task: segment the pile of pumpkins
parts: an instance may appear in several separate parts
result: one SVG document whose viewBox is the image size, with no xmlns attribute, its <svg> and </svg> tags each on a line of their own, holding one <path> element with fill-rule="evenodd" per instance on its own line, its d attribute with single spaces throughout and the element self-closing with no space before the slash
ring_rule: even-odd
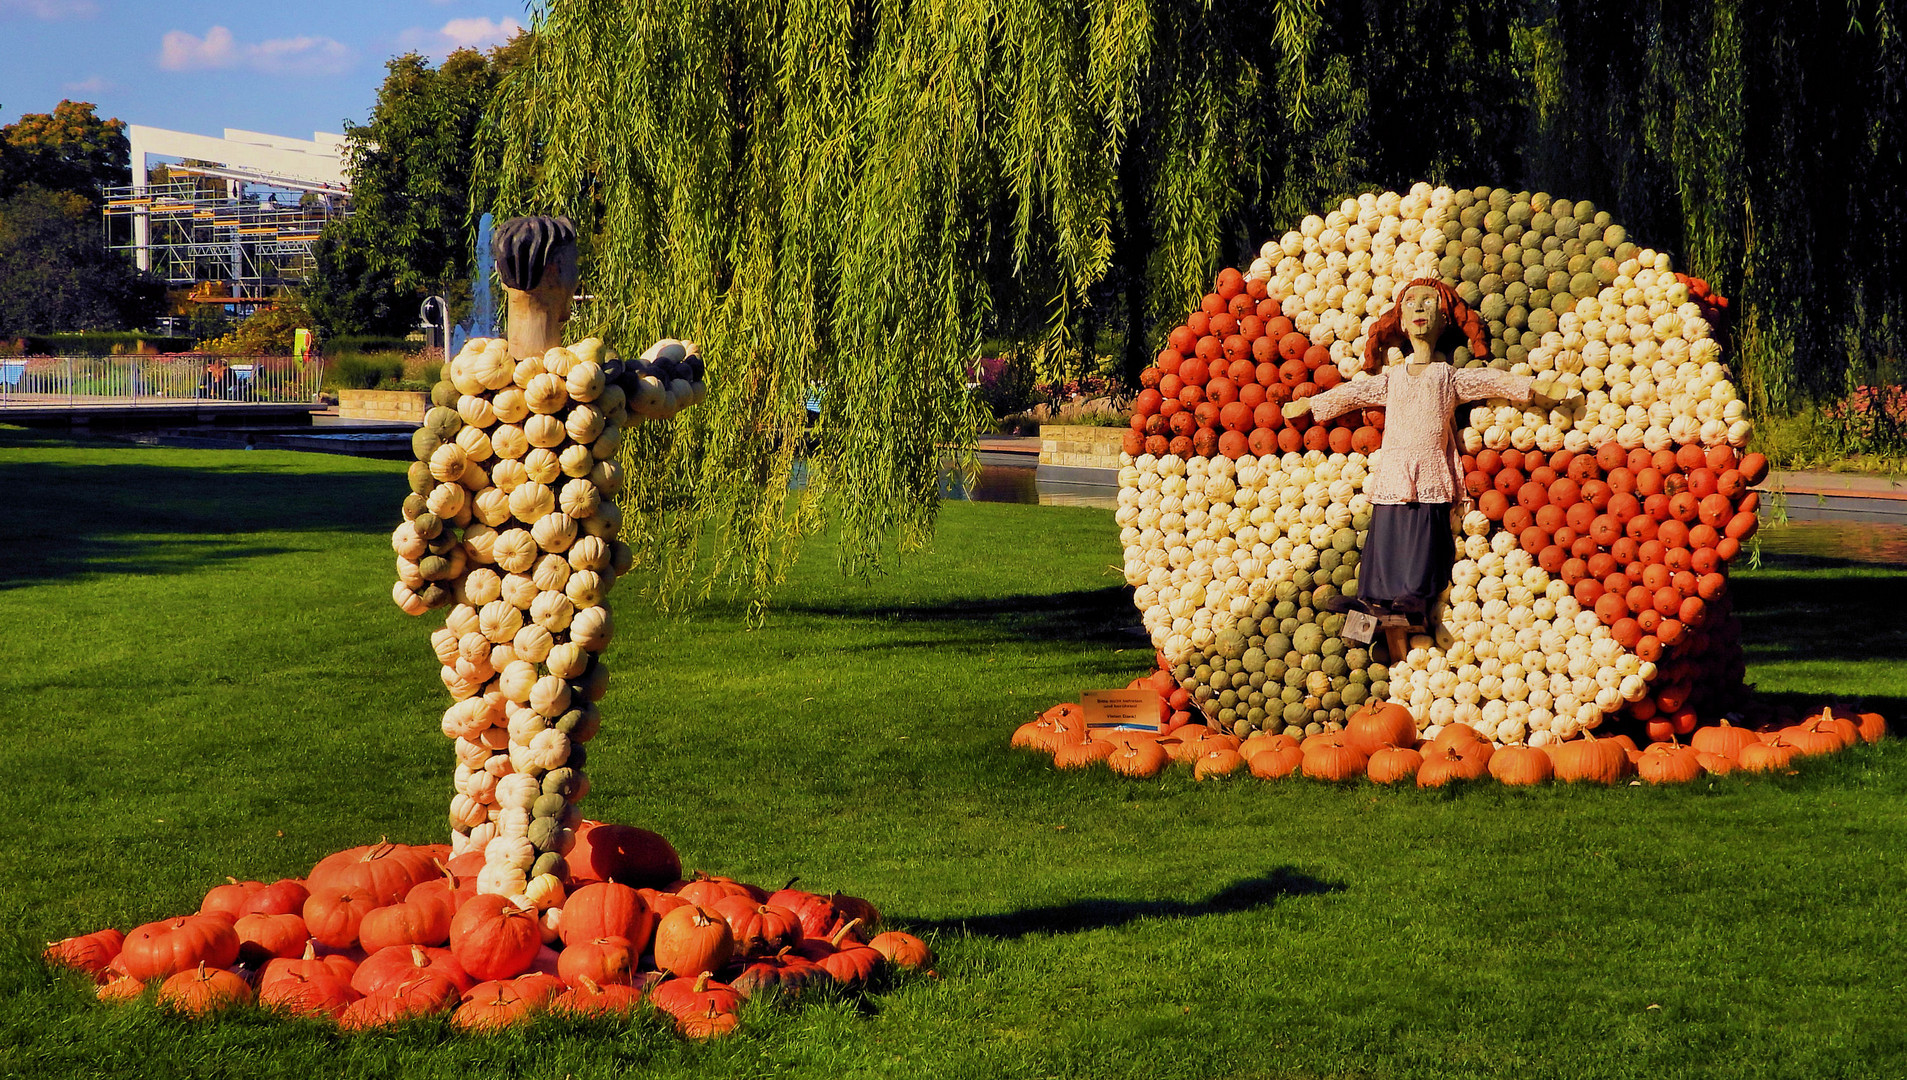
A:
<svg viewBox="0 0 1907 1080">
<path fill-rule="evenodd" d="M 1343 731 L 1352 713 L 1374 701 L 1404 705 L 1425 740 L 1456 724 L 1496 744 L 1568 742 L 1634 719 L 1686 734 L 1741 707 L 1745 693 L 1725 568 L 1755 527 L 1762 459 L 1741 451 L 1753 429 L 1722 360 L 1727 298 L 1673 268 L 1667 255 L 1635 244 L 1605 210 L 1542 193 L 1416 185 L 1407 192 L 1365 192 L 1266 244 L 1250 266 L 1224 270 L 1144 373 L 1122 452 L 1118 511 L 1125 575 L 1161 664 L 1169 723 L 1194 722 L 1244 740 L 1263 733 L 1301 739 Z M 1455 346 L 1449 360 L 1551 379 L 1564 403 L 1545 408 L 1492 400 L 1459 409 L 1455 430 L 1471 504 L 1451 517 L 1458 551 L 1452 585 L 1402 656 L 1343 636 L 1345 617 L 1328 609 L 1337 596 L 1354 596 L 1372 509 L 1362 485 L 1383 457 L 1384 409 L 1360 409 L 1324 424 L 1284 418 L 1280 405 L 1359 379 L 1366 336 L 1404 282 L 1441 279 L 1466 301 L 1463 325 L 1489 344 L 1488 358 Z"/>
<path fill-rule="evenodd" d="M 380 843 L 328 855 L 302 879 L 232 882 L 210 889 L 197 913 L 148 923 L 125 933 L 109 928 L 49 944 L 44 959 L 92 977 L 100 1000 L 122 1003 L 155 997 L 160 1006 L 199 1018 L 251 1003 L 291 1016 L 322 1020 L 349 1032 L 378 1029 L 447 1014 L 454 1029 L 485 1033 L 532 1021 L 541 1014 L 626 1018 L 641 1008 L 659 1009 L 688 1037 L 703 1038 L 735 1031 L 741 1002 L 762 995 L 795 1002 L 805 994 L 867 991 L 902 970 L 930 970 L 934 954 L 920 938 L 895 930 L 877 932 L 882 915 L 865 899 L 784 888 L 774 892 L 719 876 L 682 880 L 679 858 L 665 839 L 645 829 L 585 822 L 570 853 L 568 879 L 527 899 L 480 893 L 473 886 L 484 862 L 481 851 L 452 856 L 447 846 Z"/>
<path fill-rule="evenodd" d="M 1883 738 L 1888 730 L 1883 716 L 1836 704 L 1801 720 L 1771 709 L 1756 726 L 1736 726 L 1725 721 L 1692 729 L 1685 744 L 1674 730 L 1641 748 L 1627 734 L 1534 744 L 1497 744 L 1464 723 L 1447 725 L 1433 738 L 1423 739 L 1409 710 L 1394 703 L 1373 703 L 1352 713 L 1344 729 L 1297 738 L 1284 734 L 1256 734 L 1242 739 L 1195 723 L 1162 726 L 1159 732 L 1086 727 L 1079 704 L 1062 703 L 1015 729 L 1010 745 L 1051 757 L 1057 769 L 1076 770 L 1102 765 L 1118 775 L 1141 779 L 1155 777 L 1174 763 L 1190 765 L 1197 781 L 1246 774 L 1268 780 L 1297 776 L 1330 782 L 1356 781 L 1436 787 L 1488 778 L 1517 787 L 1551 782 L 1615 784 L 1633 776 L 1646 783 L 1683 783 L 1736 771 L 1763 772 L 1786 771 L 1798 758 L 1826 754 Z"/>
</svg>

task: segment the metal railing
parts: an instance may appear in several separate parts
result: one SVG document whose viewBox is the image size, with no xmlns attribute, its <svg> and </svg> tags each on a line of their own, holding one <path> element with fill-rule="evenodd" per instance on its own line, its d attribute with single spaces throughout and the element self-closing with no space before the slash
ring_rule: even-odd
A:
<svg viewBox="0 0 1907 1080">
<path fill-rule="evenodd" d="M 260 403 L 306 403 L 314 401 L 323 381 L 323 363 L 316 359 L 300 361 L 290 357 L 219 357 L 197 354 L 174 354 L 157 356 L 61 357 L 0 358 L 0 404 L 26 405 L 91 404 L 119 406 L 176 405 L 197 400 Z"/>
</svg>

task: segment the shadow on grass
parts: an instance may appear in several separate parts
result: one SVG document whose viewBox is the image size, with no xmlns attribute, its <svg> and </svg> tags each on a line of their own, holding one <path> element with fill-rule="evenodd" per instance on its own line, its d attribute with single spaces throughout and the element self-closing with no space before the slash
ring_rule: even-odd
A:
<svg viewBox="0 0 1907 1080">
<path fill-rule="evenodd" d="M 1025 909 L 1004 913 L 936 920 L 899 920 L 915 932 L 967 933 L 977 936 L 1011 940 L 1034 934 L 1074 933 L 1122 926 L 1144 918 L 1188 918 L 1239 912 L 1269 907 L 1285 897 L 1321 895 L 1344 890 L 1343 885 L 1322 880 L 1288 867 L 1279 867 L 1259 876 L 1238 881 L 1201 900 L 1084 900 L 1062 905 Z"/>
<path fill-rule="evenodd" d="M 915 606 L 832 604 L 782 604 L 781 611 L 830 618 L 860 618 L 900 624 L 916 623 L 943 626 L 965 626 L 964 634 L 976 640 L 993 641 L 1006 637 L 1038 641 L 1092 641 L 1128 643 L 1145 640 L 1129 631 L 1140 622 L 1130 587 L 1122 586 L 1048 594 L 1029 594 Z M 946 646 L 944 636 L 918 642 L 923 645 Z M 870 649 L 893 648 L 893 643 L 869 644 Z"/>
<path fill-rule="evenodd" d="M 1907 606 L 1907 574 L 1873 573 L 1873 566 L 1834 560 L 1837 569 L 1869 571 L 1844 577 L 1742 576 L 1731 583 L 1736 612 L 1743 628 L 1743 646 L 1751 660 L 1895 660 L 1907 655 L 1907 626 L 1897 614 Z"/>
<path fill-rule="evenodd" d="M 80 575 L 177 573 L 220 561 L 267 556 L 295 549 L 262 535 L 235 537 L 234 532 L 265 534 L 280 532 L 382 532 L 397 520 L 406 487 L 401 477 L 375 473 L 309 471 L 293 466 L 190 466 L 141 464 L 133 452 L 108 464 L 16 460 L 0 462 L 0 486 L 13 510 L 0 519 L 0 542 L 7 554 L 0 561 L 0 589 Z"/>
</svg>

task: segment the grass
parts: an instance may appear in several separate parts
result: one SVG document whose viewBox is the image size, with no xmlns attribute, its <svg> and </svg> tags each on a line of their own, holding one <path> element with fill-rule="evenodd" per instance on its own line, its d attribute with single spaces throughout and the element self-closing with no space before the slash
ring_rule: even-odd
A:
<svg viewBox="0 0 1907 1080">
<path fill-rule="evenodd" d="M 937 945 L 941 978 L 913 978 L 862 1005 L 836 1001 L 754 1016 L 738 1038 L 687 1046 L 653 1022 L 622 1029 L 552 1024 L 496 1038 L 460 1038 L 436 1023 L 362 1039 L 246 1013 L 199 1026 L 141 1006 L 112 1010 L 32 957 L 47 938 L 186 911 L 223 876 L 300 875 L 320 854 L 373 839 L 439 839 L 451 761 L 434 719 L 445 703 L 421 622 L 390 605 L 388 532 L 402 489 L 401 464 L 294 453 L 190 451 L 63 443 L 0 430 L 0 716 L 13 740 L 0 821 L 0 1076 L 478 1076 L 1385 1077 L 1901 1077 L 1907 1070 L 1900 1014 L 1907 747 L 1895 741 L 1806 764 L 1796 776 L 1707 782 L 1688 789 L 1394 791 L 1297 783 L 1193 784 L 1183 770 L 1146 784 L 1058 772 L 1004 747 L 1010 728 L 1046 704 L 1124 680 L 1146 667 L 1107 510 L 949 504 L 934 549 L 868 584 L 839 579 L 824 541 L 803 560 L 763 630 L 727 609 L 672 623 L 623 599 L 603 735 L 592 745 L 590 814 L 661 830 L 693 866 L 777 885 L 790 878 L 866 896 Z M 1898 719 L 1907 700 L 1906 572 L 1777 554 L 1769 543 L 1761 570 L 1739 576 L 1753 681 L 1801 701 L 1860 694 Z"/>
</svg>

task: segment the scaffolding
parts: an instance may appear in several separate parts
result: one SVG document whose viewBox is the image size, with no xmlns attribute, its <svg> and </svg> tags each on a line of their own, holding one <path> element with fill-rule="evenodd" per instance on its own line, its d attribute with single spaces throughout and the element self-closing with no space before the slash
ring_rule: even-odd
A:
<svg viewBox="0 0 1907 1080">
<path fill-rule="evenodd" d="M 342 137 L 321 134 L 312 142 L 227 129 L 224 139 L 135 126 L 131 130 L 134 185 L 108 189 L 103 209 L 107 245 L 176 286 L 191 286 L 190 300 L 232 306 L 240 315 L 268 305 L 277 288 L 301 285 L 314 270 L 313 247 L 324 225 L 350 212 L 340 152 Z M 148 163 L 149 156 L 172 156 L 178 163 Z"/>
<path fill-rule="evenodd" d="M 346 196 L 259 190 L 240 181 L 226 180 L 209 186 L 202 175 L 107 191 L 105 210 L 111 247 L 136 261 L 146 261 L 148 268 L 174 286 L 217 282 L 234 288 L 221 299 L 209 290 L 194 290 L 193 299 L 227 303 L 244 298 L 269 298 L 274 288 L 301 284 L 313 270 L 313 244 L 326 223 L 349 212 Z M 146 219 L 148 235 L 144 245 L 128 223 L 136 217 Z M 194 170 L 175 168 L 168 171 L 172 178 Z"/>
</svg>

